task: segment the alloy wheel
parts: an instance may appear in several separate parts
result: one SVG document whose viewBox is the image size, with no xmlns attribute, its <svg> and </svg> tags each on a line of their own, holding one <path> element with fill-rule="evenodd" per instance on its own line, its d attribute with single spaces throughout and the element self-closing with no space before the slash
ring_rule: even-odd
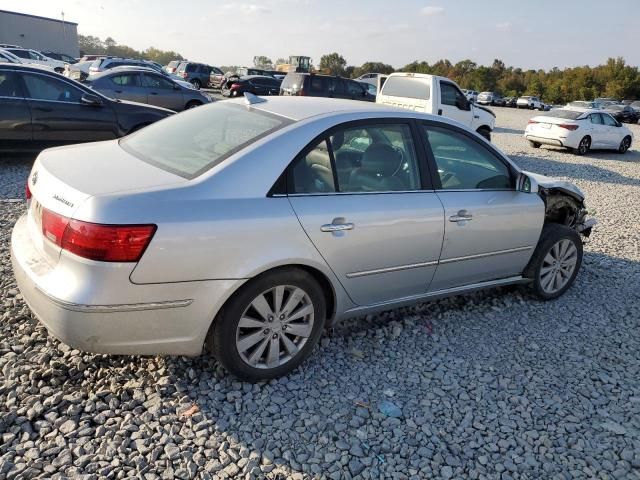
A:
<svg viewBox="0 0 640 480">
<path fill-rule="evenodd" d="M 631 140 L 628 136 L 624 138 L 623 139 L 619 147 L 619 151 L 620 153 L 624 153 L 630 148 L 631 144 Z"/>
<path fill-rule="evenodd" d="M 576 247 L 572 241 L 565 238 L 554 244 L 544 258 L 539 274 L 541 287 L 547 294 L 553 294 L 563 289 L 571 279 L 576 268 L 578 257 L 578 252 Z"/>
<path fill-rule="evenodd" d="M 590 141 L 588 137 L 584 137 L 580 142 L 578 149 L 579 154 L 583 155 L 587 153 L 590 147 Z"/>
<path fill-rule="evenodd" d="M 240 318 L 236 332 L 236 349 L 244 362 L 254 368 L 271 369 L 285 364 L 294 358 L 300 351 L 312 334 L 314 323 L 314 306 L 308 293 L 299 287 L 288 285 L 279 285 L 257 295 L 245 310 Z"/>
</svg>

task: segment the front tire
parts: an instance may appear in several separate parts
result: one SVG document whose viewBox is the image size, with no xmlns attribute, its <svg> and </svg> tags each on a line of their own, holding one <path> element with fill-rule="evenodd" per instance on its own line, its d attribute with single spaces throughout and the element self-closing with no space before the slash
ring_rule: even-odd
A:
<svg viewBox="0 0 640 480">
<path fill-rule="evenodd" d="M 186 110 L 194 108 L 199 106 L 203 104 L 202 103 L 198 101 L 194 100 L 192 101 L 191 101 L 186 104 L 184 109 Z"/>
<path fill-rule="evenodd" d="M 482 127 L 481 127 L 477 129 L 477 133 L 481 135 L 483 137 L 488 141 L 491 142 L 491 132 L 488 128 Z"/>
<path fill-rule="evenodd" d="M 229 372 L 244 380 L 255 381 L 280 377 L 294 370 L 309 356 L 321 336 L 326 317 L 325 297 L 321 288 L 314 278 L 302 270 L 294 268 L 285 268 L 259 276 L 244 285 L 226 304 L 216 318 L 207 337 L 207 345 L 214 355 Z"/>
<path fill-rule="evenodd" d="M 581 140 L 578 146 L 574 151 L 576 154 L 581 156 L 585 155 L 589 152 L 591 144 L 591 140 L 590 137 L 586 136 L 581 139 Z"/>
<path fill-rule="evenodd" d="M 191 83 L 196 90 L 200 90 L 201 88 L 201 83 L 198 79 L 194 79 Z"/>
<path fill-rule="evenodd" d="M 620 144 L 618 149 L 618 153 L 623 154 L 630 148 L 631 144 L 631 137 L 629 136 L 625 136 L 622 140 Z"/>
<path fill-rule="evenodd" d="M 564 294 L 574 282 L 581 265 L 583 254 L 582 240 L 577 232 L 568 226 L 557 224 L 548 224 L 543 227 L 542 233 L 535 251 L 524 273 L 525 278 L 531 278 L 533 293 L 541 300 L 553 300 Z"/>
</svg>

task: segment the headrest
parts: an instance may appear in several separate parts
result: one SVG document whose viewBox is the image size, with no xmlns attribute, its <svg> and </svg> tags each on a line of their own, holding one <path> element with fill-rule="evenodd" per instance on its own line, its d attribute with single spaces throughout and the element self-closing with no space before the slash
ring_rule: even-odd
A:
<svg viewBox="0 0 640 480">
<path fill-rule="evenodd" d="M 331 142 L 332 146 L 334 152 L 340 149 L 344 144 L 344 133 L 343 131 L 339 131 L 334 134 L 331 138 Z"/>
<path fill-rule="evenodd" d="M 388 177 L 394 175 L 399 169 L 402 158 L 401 154 L 388 144 L 382 143 L 372 143 L 365 151 L 362 158 L 362 168 L 368 171 L 376 173 L 383 177 Z"/>
</svg>

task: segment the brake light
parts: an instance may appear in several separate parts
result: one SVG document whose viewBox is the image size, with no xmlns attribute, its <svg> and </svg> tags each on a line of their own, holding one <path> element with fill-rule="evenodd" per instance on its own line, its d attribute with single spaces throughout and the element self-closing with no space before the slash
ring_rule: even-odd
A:
<svg viewBox="0 0 640 480">
<path fill-rule="evenodd" d="M 27 179 L 27 181 L 25 185 L 25 194 L 26 200 L 30 200 L 32 197 L 32 193 L 30 189 L 29 183 L 29 179 Z"/>
<path fill-rule="evenodd" d="M 234 83 L 230 86 L 230 90 L 235 90 L 241 87 L 241 84 L 238 83 Z"/>
<path fill-rule="evenodd" d="M 304 88 L 302 88 L 298 91 L 298 95 L 301 96 L 306 96 L 306 92 L 305 92 Z"/>
<path fill-rule="evenodd" d="M 529 119 L 528 124 L 536 124 L 540 122 L 534 120 L 530 120 Z"/>
<path fill-rule="evenodd" d="M 181 73 L 181 76 L 185 79 L 189 78 L 188 77 L 188 72 L 185 71 Z"/>
<path fill-rule="evenodd" d="M 43 208 L 42 217 L 42 230 L 45 237 L 63 249 L 87 259 L 106 262 L 138 262 L 151 240 L 157 228 L 156 225 L 107 225 L 85 222 L 68 218 Z"/>
<path fill-rule="evenodd" d="M 559 124 L 558 127 L 568 129 L 566 130 L 574 131 L 578 129 L 579 127 L 579 125 L 573 124 Z"/>
</svg>

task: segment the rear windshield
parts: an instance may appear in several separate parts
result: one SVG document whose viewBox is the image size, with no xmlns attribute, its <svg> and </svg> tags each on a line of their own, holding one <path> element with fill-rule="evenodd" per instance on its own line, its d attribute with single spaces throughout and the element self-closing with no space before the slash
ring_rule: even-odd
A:
<svg viewBox="0 0 640 480">
<path fill-rule="evenodd" d="M 121 147 L 142 160 L 157 167 L 188 179 L 195 178 L 255 141 L 291 123 L 288 119 L 235 104 L 227 104 L 220 102 L 191 110 L 156 123 L 120 140 Z"/>
<path fill-rule="evenodd" d="M 395 76 L 387 78 L 380 94 L 389 96 L 413 98 L 417 99 L 426 100 L 430 99 L 430 82 L 428 79 L 417 77 Z"/>
<path fill-rule="evenodd" d="M 305 75 L 287 74 L 282 81 L 281 88 L 285 89 L 289 89 L 296 90 L 303 88 L 304 84 Z"/>
<path fill-rule="evenodd" d="M 547 116 L 557 118 L 570 119 L 575 120 L 584 115 L 584 112 L 569 110 L 560 109 L 556 109 L 551 111 L 542 113 L 541 116 Z"/>
</svg>

